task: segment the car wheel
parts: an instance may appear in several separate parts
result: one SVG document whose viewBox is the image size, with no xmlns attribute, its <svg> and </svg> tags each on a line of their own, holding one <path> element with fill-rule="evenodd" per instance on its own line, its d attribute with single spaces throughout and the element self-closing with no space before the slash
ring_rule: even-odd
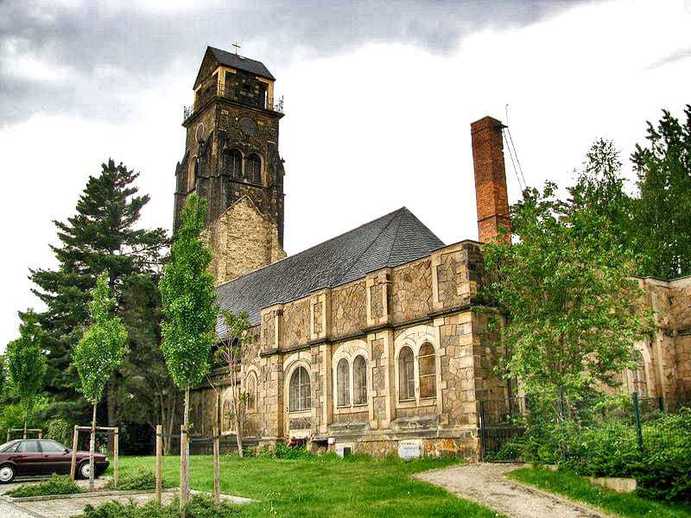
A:
<svg viewBox="0 0 691 518">
<path fill-rule="evenodd" d="M 79 465 L 79 474 L 82 479 L 89 479 L 90 473 L 90 465 L 88 461 L 86 461 Z"/>
<path fill-rule="evenodd" d="M 9 483 L 14 479 L 15 475 L 15 471 L 13 466 L 9 465 L 0 466 L 0 483 Z"/>
</svg>

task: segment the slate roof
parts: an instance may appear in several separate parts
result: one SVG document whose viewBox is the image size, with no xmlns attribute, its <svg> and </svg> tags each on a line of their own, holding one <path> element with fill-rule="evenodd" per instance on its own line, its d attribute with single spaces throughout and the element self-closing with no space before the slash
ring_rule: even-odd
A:
<svg viewBox="0 0 691 518">
<path fill-rule="evenodd" d="M 258 61 L 245 57 L 220 49 L 208 46 L 208 49 L 213 55 L 219 64 L 231 67 L 251 73 L 271 80 L 275 80 L 274 76 L 272 75 L 264 64 Z"/>
<path fill-rule="evenodd" d="M 397 210 L 313 247 L 219 286 L 217 292 L 220 306 L 237 314 L 242 311 L 247 312 L 253 325 L 260 324 L 260 312 L 263 308 L 301 298 L 316 290 L 335 287 L 363 277 L 368 273 L 386 267 L 392 267 L 427 256 L 433 251 L 444 246 L 443 242 L 405 207 Z M 223 337 L 223 328 L 218 328 L 218 334 Z"/>
</svg>

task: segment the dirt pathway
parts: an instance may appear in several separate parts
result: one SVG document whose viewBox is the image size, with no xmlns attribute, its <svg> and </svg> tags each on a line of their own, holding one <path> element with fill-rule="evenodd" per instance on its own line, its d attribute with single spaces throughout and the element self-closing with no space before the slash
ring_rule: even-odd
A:
<svg viewBox="0 0 691 518">
<path fill-rule="evenodd" d="M 513 518 L 602 518 L 608 516 L 579 505 L 557 496 L 553 496 L 519 484 L 504 477 L 504 474 L 520 466 L 507 464 L 491 464 L 481 463 L 447 468 L 417 474 L 415 478 L 438 485 L 457 495 L 484 505 Z"/>
</svg>

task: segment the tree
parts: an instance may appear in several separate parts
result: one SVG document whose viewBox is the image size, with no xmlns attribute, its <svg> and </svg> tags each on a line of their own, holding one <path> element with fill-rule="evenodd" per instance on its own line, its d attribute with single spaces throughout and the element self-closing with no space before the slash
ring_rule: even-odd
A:
<svg viewBox="0 0 691 518">
<path fill-rule="evenodd" d="M 154 275 L 160 268 L 160 250 L 166 243 L 165 231 L 161 228 L 152 230 L 135 228 L 142 209 L 149 201 L 149 196 L 140 196 L 134 183 L 138 175 L 121 164 L 117 165 L 110 159 L 97 175 L 90 177 L 77 203 L 75 215 L 63 222 L 55 221 L 59 243 L 51 247 L 58 262 L 56 269 L 31 269 L 31 279 L 36 286 L 32 291 L 47 305 L 47 310 L 37 316 L 46 336 L 45 347 L 48 357 L 47 391 L 53 398 L 53 413 L 74 421 L 86 417 L 88 412 L 83 400 L 78 397 L 77 377 L 71 362 L 72 350 L 79 340 L 82 324 L 88 320 L 88 293 L 95 285 L 97 276 L 106 270 L 110 274 L 109 285 L 119 303 L 122 298 L 122 292 L 129 276 L 143 274 Z M 116 403 L 113 397 L 108 397 L 108 420 L 111 425 L 115 421 Z"/>
<path fill-rule="evenodd" d="M 5 361 L 8 375 L 8 382 L 11 392 L 18 400 L 23 411 L 24 437 L 27 433 L 27 425 L 32 415 L 38 400 L 43 390 L 46 371 L 46 359 L 43 350 L 44 335 L 33 310 L 29 310 L 22 315 L 22 322 L 20 326 L 20 337 L 8 344 Z"/>
<path fill-rule="evenodd" d="M 250 326 L 247 314 L 243 312 L 238 315 L 225 310 L 222 314 L 224 325 L 224 338 L 219 352 L 228 366 L 231 398 L 230 402 L 232 418 L 235 424 L 237 448 L 239 456 L 243 458 L 243 439 L 248 399 L 249 395 L 246 390 L 246 383 L 247 371 L 241 366 L 247 343 L 252 339 L 249 333 Z"/>
<path fill-rule="evenodd" d="M 92 299 L 89 305 L 90 319 L 91 323 L 74 349 L 73 360 L 80 378 L 80 390 L 86 399 L 92 406 L 92 419 L 90 443 L 89 470 L 89 484 L 90 490 L 94 490 L 94 458 L 97 404 L 102 398 L 107 382 L 120 365 L 125 355 L 125 345 L 127 341 L 127 331 L 120 318 L 112 314 L 115 306 L 115 301 L 111 295 L 108 272 L 104 272 L 97 279 L 96 286 L 91 292 Z"/>
<path fill-rule="evenodd" d="M 644 260 L 640 274 L 668 279 L 691 274 L 691 104 L 685 107 L 686 121 L 682 124 L 667 111 L 663 111 L 663 116 L 656 127 L 648 123 L 647 146 L 637 145 L 632 160 L 637 173 L 640 196 L 635 208 L 635 227 L 639 233 Z"/>
<path fill-rule="evenodd" d="M 615 374 L 633 363 L 633 344 L 644 336 L 648 322 L 640 307 L 640 289 L 630 276 L 636 268 L 632 253 L 618 244 L 611 236 L 612 226 L 608 219 L 587 208 L 577 210 L 556 198 L 554 184 L 547 183 L 543 191 L 525 189 L 523 200 L 512 207 L 512 227 L 516 238 L 514 244 L 496 243 L 485 246 L 485 259 L 488 272 L 488 295 L 499 305 L 508 319 L 500 332 L 507 351 L 507 375 L 519 379 L 526 393 L 553 404 L 562 419 L 567 409 L 585 393 L 601 384 L 613 384 Z"/>
<path fill-rule="evenodd" d="M 176 384 L 184 393 L 183 429 L 181 435 L 180 505 L 184 512 L 189 496 L 188 461 L 189 453 L 187 439 L 189 420 L 189 388 L 201 383 L 210 369 L 211 350 L 216 340 L 215 327 L 217 318 L 216 295 L 213 279 L 208 269 L 212 257 L 211 252 L 199 236 L 205 227 L 206 201 L 193 193 L 187 200 L 182 212 L 181 223 L 172 245 L 170 261 L 165 267 L 160 284 L 163 312 L 162 335 L 162 351 L 171 376 Z"/>
<path fill-rule="evenodd" d="M 167 370 L 160 346 L 161 340 L 161 302 L 156 277 L 149 275 L 132 275 L 126 282 L 123 292 L 121 310 L 123 321 L 128 329 L 128 352 L 120 369 L 119 397 L 120 413 L 127 416 L 130 422 L 147 424 L 154 432 L 158 424 L 164 425 L 164 450 L 167 454 L 170 450 L 170 442 L 179 401 L 179 392 Z"/>
</svg>

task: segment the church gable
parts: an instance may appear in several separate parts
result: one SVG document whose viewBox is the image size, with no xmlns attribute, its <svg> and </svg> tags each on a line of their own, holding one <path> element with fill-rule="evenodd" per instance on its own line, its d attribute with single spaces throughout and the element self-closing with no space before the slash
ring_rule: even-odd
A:
<svg viewBox="0 0 691 518">
<path fill-rule="evenodd" d="M 254 203 L 247 197 L 243 197 L 232 205 L 218 218 L 208 226 L 203 235 L 208 241 L 213 256 L 210 269 L 217 285 L 224 283 L 284 258 L 286 255 L 279 243 L 277 224 L 273 223 L 259 211 Z"/>
</svg>

